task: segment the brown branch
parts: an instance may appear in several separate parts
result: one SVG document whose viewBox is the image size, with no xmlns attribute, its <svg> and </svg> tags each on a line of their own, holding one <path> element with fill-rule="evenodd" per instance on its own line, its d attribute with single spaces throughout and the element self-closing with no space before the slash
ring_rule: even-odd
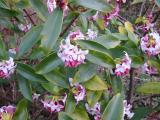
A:
<svg viewBox="0 0 160 120">
<path fill-rule="evenodd" d="M 24 11 L 26 15 L 34 26 L 36 26 L 35 22 L 34 21 L 30 15 L 28 13 L 26 9 L 23 9 L 23 11 Z"/>
<path fill-rule="evenodd" d="M 79 16 L 80 15 L 76 15 L 72 20 L 61 33 L 60 36 L 61 38 L 63 36 L 72 25 L 76 20 Z"/>
<path fill-rule="evenodd" d="M 133 75 L 134 70 L 135 69 L 131 68 L 130 73 L 130 80 L 128 94 L 127 99 L 128 103 L 131 103 L 131 101 L 133 93 L 133 78 L 134 80 Z"/>
</svg>

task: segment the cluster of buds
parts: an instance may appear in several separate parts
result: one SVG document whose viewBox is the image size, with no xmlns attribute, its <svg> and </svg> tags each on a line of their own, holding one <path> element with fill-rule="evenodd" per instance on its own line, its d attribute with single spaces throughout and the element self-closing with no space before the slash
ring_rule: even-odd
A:
<svg viewBox="0 0 160 120">
<path fill-rule="evenodd" d="M 105 14 L 103 18 L 105 22 L 105 26 L 108 26 L 110 20 L 116 17 L 117 16 L 118 16 L 120 10 L 119 5 L 118 3 L 115 8 L 112 12 L 106 14 L 106 16 Z"/>
<path fill-rule="evenodd" d="M 70 67 L 74 68 L 83 63 L 86 63 L 84 62 L 86 57 L 84 57 L 88 54 L 88 50 L 82 50 L 75 45 L 73 45 L 70 43 L 70 39 L 67 38 L 65 41 L 65 44 L 61 43 L 60 48 L 58 52 L 58 55 L 64 63 L 66 67 Z"/>
<path fill-rule="evenodd" d="M 1 62 L 0 63 L 0 78 L 4 78 L 3 79 L 11 77 L 9 76 L 14 73 L 16 66 L 13 60 L 14 59 L 10 57 L 9 60 L 4 60 Z"/>
<path fill-rule="evenodd" d="M 88 113 L 94 116 L 94 120 L 101 120 L 100 106 L 100 104 L 98 103 L 96 103 L 93 108 L 89 107 L 89 105 L 87 104 L 85 104 L 86 109 Z"/>
<path fill-rule="evenodd" d="M 4 106 L 0 108 L 0 120 L 12 120 L 14 114 L 16 109 L 14 106 L 10 105 L 6 106 Z"/>
<path fill-rule="evenodd" d="M 131 60 L 126 52 L 125 51 L 125 56 L 124 57 L 120 62 L 119 64 L 116 64 L 115 74 L 118 76 L 124 76 L 128 74 L 131 68 Z"/>
<path fill-rule="evenodd" d="M 72 40 L 70 41 L 79 40 L 93 40 L 97 38 L 98 34 L 98 32 L 96 31 L 91 30 L 93 29 L 88 29 L 87 33 L 86 34 L 86 35 L 83 34 L 80 30 L 80 29 L 75 30 L 77 31 L 71 32 L 70 32 L 67 38 L 68 39 Z"/>
<path fill-rule="evenodd" d="M 47 5 L 49 13 L 52 13 L 53 12 L 55 8 L 59 7 L 63 10 L 65 15 L 66 15 L 66 14 L 68 10 L 68 6 L 67 8 L 68 1 L 66 0 L 47 0 Z"/>
<path fill-rule="evenodd" d="M 158 55 L 160 52 L 160 37 L 158 33 L 154 32 L 154 33 L 147 34 L 143 37 L 141 39 L 141 45 L 140 43 L 142 51 L 144 52 L 149 56 L 154 55 Z"/>
<path fill-rule="evenodd" d="M 31 23 L 27 24 L 22 24 L 18 25 L 18 28 L 23 32 L 27 32 L 31 29 L 32 25 Z"/>
<path fill-rule="evenodd" d="M 77 103 L 80 101 L 84 100 L 86 93 L 85 88 L 81 85 L 76 83 L 76 84 L 71 83 L 73 82 L 73 79 L 71 78 L 69 78 L 70 85 L 72 88 L 72 92 Z"/>
<path fill-rule="evenodd" d="M 56 98 L 55 96 L 51 99 L 48 98 L 43 101 L 42 102 L 45 109 L 51 113 L 54 113 L 59 112 L 63 110 L 64 110 L 65 106 L 66 98 L 67 100 L 67 96 L 66 93 L 64 97 L 60 99 L 61 98 Z"/>
<path fill-rule="evenodd" d="M 126 0 L 116 0 L 117 3 L 126 3 Z"/>
<path fill-rule="evenodd" d="M 125 100 L 123 102 L 124 109 L 123 114 L 123 118 L 128 117 L 126 118 L 131 119 L 134 115 L 135 114 L 131 112 L 132 105 L 126 103 L 128 102 Z"/>
<path fill-rule="evenodd" d="M 14 55 L 17 54 L 18 50 L 18 48 L 11 48 L 10 50 L 9 48 L 9 53 L 14 54 Z"/>
<path fill-rule="evenodd" d="M 84 34 L 80 31 L 80 29 L 75 30 L 77 31 L 72 32 L 71 31 L 67 37 L 67 39 L 70 39 L 71 41 L 78 40 L 84 40 L 85 38 Z"/>
<path fill-rule="evenodd" d="M 148 74 L 152 75 L 153 74 L 157 74 L 158 72 L 158 71 L 155 67 L 151 66 L 146 63 L 145 63 L 142 68 L 144 72 L 146 72 Z"/>
</svg>

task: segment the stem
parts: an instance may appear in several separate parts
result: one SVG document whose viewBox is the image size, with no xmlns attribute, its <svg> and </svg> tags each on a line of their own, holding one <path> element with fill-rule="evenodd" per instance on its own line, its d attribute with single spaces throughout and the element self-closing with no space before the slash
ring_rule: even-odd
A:
<svg viewBox="0 0 160 120">
<path fill-rule="evenodd" d="M 66 27 L 62 32 L 60 35 L 60 37 L 62 37 L 72 25 L 76 20 L 79 16 L 80 15 L 76 15 L 72 20 Z"/>
<path fill-rule="evenodd" d="M 131 101 L 133 93 L 133 74 L 134 70 L 135 69 L 131 68 L 130 73 L 130 80 L 128 94 L 127 99 L 128 103 L 131 103 Z"/>
<path fill-rule="evenodd" d="M 23 9 L 23 11 L 24 11 L 26 15 L 34 26 L 36 26 L 36 25 L 32 18 L 28 13 L 26 9 Z"/>
<path fill-rule="evenodd" d="M 140 11 L 139 16 L 142 16 L 142 14 L 146 0 L 144 0 L 141 6 L 141 7 Z"/>
</svg>

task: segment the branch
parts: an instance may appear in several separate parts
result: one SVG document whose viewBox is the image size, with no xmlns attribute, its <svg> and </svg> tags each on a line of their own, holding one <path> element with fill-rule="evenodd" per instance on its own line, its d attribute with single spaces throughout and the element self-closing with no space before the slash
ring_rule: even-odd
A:
<svg viewBox="0 0 160 120">
<path fill-rule="evenodd" d="M 34 26 L 36 26 L 36 25 L 32 18 L 28 13 L 26 9 L 23 9 L 23 11 L 24 11 L 26 15 Z"/>
<path fill-rule="evenodd" d="M 60 36 L 61 38 L 63 36 L 72 25 L 76 20 L 79 16 L 80 15 L 76 15 L 72 20 L 61 33 Z"/>
<path fill-rule="evenodd" d="M 134 68 L 131 68 L 130 73 L 130 80 L 128 94 L 127 99 L 128 103 L 131 103 L 131 101 L 133 93 L 133 76 Z"/>
</svg>

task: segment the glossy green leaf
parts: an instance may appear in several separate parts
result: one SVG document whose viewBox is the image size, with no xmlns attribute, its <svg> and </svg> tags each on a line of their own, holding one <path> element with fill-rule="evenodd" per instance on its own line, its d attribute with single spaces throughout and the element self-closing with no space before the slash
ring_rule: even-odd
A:
<svg viewBox="0 0 160 120">
<path fill-rule="evenodd" d="M 41 34 L 42 35 L 42 39 L 41 43 L 42 47 L 43 47 L 48 50 L 50 50 L 54 47 L 55 43 L 56 43 L 61 31 L 63 19 L 63 12 L 60 8 L 56 8 L 52 14 L 48 16 L 48 18 L 44 25 L 44 27 Z"/>
<path fill-rule="evenodd" d="M 16 108 L 16 111 L 14 115 L 13 120 L 28 120 L 28 113 L 27 108 L 28 102 L 24 99 L 22 99 L 18 104 Z"/>
<path fill-rule="evenodd" d="M 31 101 L 32 101 L 32 91 L 31 86 L 28 80 L 24 78 L 21 76 L 19 76 L 18 81 L 19 87 L 21 92 L 25 98 Z"/>
<path fill-rule="evenodd" d="M 6 58 L 6 54 L 7 56 L 6 51 L 5 44 L 3 42 L 1 35 L 0 36 L 0 58 L 2 59 Z"/>
<path fill-rule="evenodd" d="M 67 80 L 63 75 L 64 74 L 62 74 L 58 72 L 57 72 L 54 71 L 50 72 L 46 74 L 44 74 L 44 76 L 46 79 L 54 84 L 56 84 L 56 85 L 64 88 L 68 88 L 69 86 L 69 84 Z"/>
<path fill-rule="evenodd" d="M 58 58 L 57 53 L 53 53 L 51 54 L 42 60 L 36 67 L 37 68 L 35 68 L 37 73 L 40 74 L 44 74 L 49 72 L 55 69 L 58 65 L 62 64 L 62 61 Z"/>
<path fill-rule="evenodd" d="M 69 113 L 73 113 L 75 111 L 76 107 L 76 102 L 74 98 L 73 94 L 69 93 L 67 98 L 65 108 L 65 112 Z"/>
<path fill-rule="evenodd" d="M 42 20 L 45 20 L 48 15 L 48 11 L 46 5 L 42 2 L 44 1 L 34 0 L 29 0 L 30 3 L 32 7 L 38 14 Z"/>
<path fill-rule="evenodd" d="M 107 49 L 114 48 L 120 44 L 120 40 L 119 40 L 115 37 L 111 35 L 104 35 L 99 37 L 96 39 L 96 43 L 97 42 L 107 48 Z"/>
<path fill-rule="evenodd" d="M 143 84 L 138 87 L 137 87 L 136 91 L 139 93 L 144 94 L 160 94 L 160 89 L 159 85 L 160 87 L 160 82 L 147 82 Z"/>
<path fill-rule="evenodd" d="M 86 96 L 88 104 L 92 107 L 96 104 L 101 97 L 103 91 L 92 91 L 88 90 Z"/>
<path fill-rule="evenodd" d="M 101 0 L 75 0 L 76 4 L 89 8 L 104 12 L 106 13 L 107 12 L 111 12 L 112 8 L 109 4 L 106 3 Z"/>
<path fill-rule="evenodd" d="M 52 83 L 54 82 L 47 82 L 45 83 L 40 84 L 43 86 L 44 90 L 45 89 L 49 92 L 55 95 L 59 95 L 62 89 L 62 88 L 54 84 Z"/>
<path fill-rule="evenodd" d="M 139 41 L 138 36 L 136 34 L 129 31 L 128 32 L 128 36 L 131 41 L 132 41 L 137 45 Z"/>
<path fill-rule="evenodd" d="M 108 88 L 106 84 L 100 77 L 96 75 L 97 76 L 95 76 L 88 81 L 84 83 L 84 86 L 89 90 L 97 91 L 106 90 Z"/>
<path fill-rule="evenodd" d="M 121 95 L 119 94 L 118 94 L 114 96 L 109 102 L 102 115 L 102 120 L 122 120 L 123 114 L 123 100 Z"/>
<path fill-rule="evenodd" d="M 160 0 L 155 0 L 155 1 L 158 6 L 159 8 L 160 6 Z"/>
<path fill-rule="evenodd" d="M 20 12 L 18 12 L 14 10 L 7 9 L 0 7 L 0 16 L 7 17 L 14 17 L 20 14 L 18 13 Z"/>
<path fill-rule="evenodd" d="M 58 115 L 58 120 L 73 120 L 75 119 L 71 118 L 71 116 L 64 112 L 59 112 Z"/>
<path fill-rule="evenodd" d="M 86 57 L 87 60 L 93 63 L 107 68 L 110 67 L 110 68 L 115 66 L 115 64 L 112 58 L 109 54 L 96 51 L 92 51 L 90 50 L 88 55 Z"/>
<path fill-rule="evenodd" d="M 46 81 L 44 77 L 35 73 L 35 71 L 28 65 L 20 63 L 18 63 L 17 66 L 17 72 L 22 76 L 28 80 L 30 81 L 37 82 L 45 82 Z"/>
<path fill-rule="evenodd" d="M 30 31 L 24 36 L 22 41 L 19 47 L 18 57 L 21 57 L 23 55 L 36 44 L 39 39 L 40 41 L 40 36 L 39 38 L 42 28 L 41 24 L 40 26 L 38 26 L 31 29 L 33 30 Z"/>
<path fill-rule="evenodd" d="M 104 46 L 100 44 L 96 41 L 86 40 L 77 40 L 76 43 L 82 47 L 84 49 L 93 50 L 102 52 L 106 53 L 104 52 L 108 52 L 108 51 Z"/>
<path fill-rule="evenodd" d="M 78 71 L 77 72 L 74 77 L 74 81 L 72 82 L 79 83 L 85 82 L 91 79 L 96 73 L 96 68 L 94 64 L 85 64 L 80 66 Z"/>
</svg>

